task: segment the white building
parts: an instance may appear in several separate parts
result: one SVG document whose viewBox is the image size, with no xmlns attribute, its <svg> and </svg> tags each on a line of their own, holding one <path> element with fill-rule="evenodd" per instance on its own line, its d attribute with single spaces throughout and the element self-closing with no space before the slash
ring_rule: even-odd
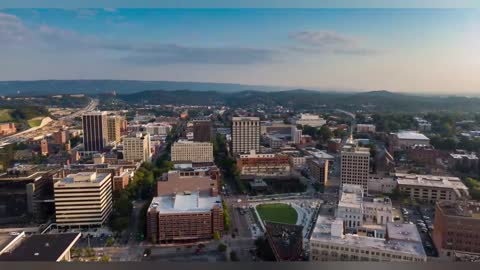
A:
<svg viewBox="0 0 480 270">
<path fill-rule="evenodd" d="M 179 140 L 172 145 L 171 152 L 171 160 L 174 162 L 183 162 L 187 161 L 188 162 L 199 163 L 214 162 L 213 151 L 213 144 L 209 142 L 196 142 L 184 140 Z"/>
<path fill-rule="evenodd" d="M 322 118 L 321 119 L 318 115 L 308 114 L 301 114 L 300 119 L 296 120 L 296 125 L 303 125 L 301 126 L 307 125 L 313 127 L 320 127 L 326 124 L 326 120 Z"/>
<path fill-rule="evenodd" d="M 159 122 L 155 122 L 153 123 L 149 123 L 145 125 L 144 126 L 145 132 L 146 132 L 152 136 L 156 135 L 160 135 L 164 136 L 168 135 L 172 128 L 172 127 L 170 124 L 162 122 L 158 123 Z"/>
<path fill-rule="evenodd" d="M 420 236 L 414 224 L 407 224 L 387 223 L 386 228 L 387 232 L 385 238 L 378 238 L 349 234 L 345 234 L 343 228 L 343 220 L 338 218 L 336 219 L 324 216 L 319 216 L 309 242 L 310 256 L 310 261 L 360 261 L 409 262 L 423 262 L 427 260 Z"/>
<path fill-rule="evenodd" d="M 81 172 L 76 174 L 72 174 L 59 181 L 54 184 L 54 190 L 55 212 L 56 222 L 58 226 L 101 226 L 107 221 L 112 209 L 112 181 L 110 173 Z"/>
<path fill-rule="evenodd" d="M 371 193 L 392 193 L 395 189 L 397 186 L 397 181 L 395 181 L 394 177 L 390 176 L 378 175 L 372 174 L 369 176 L 368 183 L 368 192 Z"/>
<path fill-rule="evenodd" d="M 364 192 L 362 186 L 359 185 L 343 184 L 340 190 L 339 202 L 336 211 L 336 217 L 342 219 L 346 228 L 350 231 L 357 232 L 365 232 L 365 233 L 375 237 L 384 237 L 385 229 L 384 227 L 387 223 L 392 221 L 392 205 L 391 200 L 387 197 L 380 197 L 376 198 L 370 197 L 364 197 Z"/>
<path fill-rule="evenodd" d="M 123 143 L 123 159 L 129 161 L 139 161 L 146 162 L 144 161 L 150 162 L 152 154 L 151 152 L 150 137 L 149 133 L 143 134 L 137 132 L 135 136 L 129 136 L 124 138 Z"/>
</svg>

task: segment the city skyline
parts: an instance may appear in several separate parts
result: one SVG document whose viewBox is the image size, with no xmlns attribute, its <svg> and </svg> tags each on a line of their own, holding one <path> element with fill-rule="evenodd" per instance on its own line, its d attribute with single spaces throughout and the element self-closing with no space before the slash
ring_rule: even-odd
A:
<svg viewBox="0 0 480 270">
<path fill-rule="evenodd" d="M 0 57 L 8 64 L 0 69 L 0 80 L 75 79 L 121 79 L 211 82 L 300 87 L 317 90 L 360 90 L 365 91 L 382 89 L 400 92 L 455 94 L 476 94 L 480 88 L 480 78 L 474 74 L 480 67 L 480 57 L 475 52 L 480 44 L 479 31 L 480 21 L 479 10 L 452 9 L 215 9 L 4 9 L 0 11 Z"/>
</svg>

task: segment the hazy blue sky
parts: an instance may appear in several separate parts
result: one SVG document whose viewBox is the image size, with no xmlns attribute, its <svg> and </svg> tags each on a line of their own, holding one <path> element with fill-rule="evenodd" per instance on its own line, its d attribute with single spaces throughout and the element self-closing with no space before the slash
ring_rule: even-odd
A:
<svg viewBox="0 0 480 270">
<path fill-rule="evenodd" d="M 394 91 L 460 93 L 480 93 L 480 10 L 454 9 L 70 9 L 2 9 L 0 13 L 0 80 L 68 79 L 137 79 L 245 83 L 329 89 L 351 89 L 368 90 L 385 89 Z"/>
</svg>

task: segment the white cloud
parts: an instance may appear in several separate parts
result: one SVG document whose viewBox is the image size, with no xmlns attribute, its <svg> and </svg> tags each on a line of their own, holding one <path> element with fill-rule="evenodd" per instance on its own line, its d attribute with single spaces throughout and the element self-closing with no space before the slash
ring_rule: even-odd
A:
<svg viewBox="0 0 480 270">
<path fill-rule="evenodd" d="M 353 54 L 362 55 L 375 53 L 376 50 L 362 46 L 362 42 L 359 38 L 332 31 L 322 30 L 324 31 L 307 31 L 293 32 L 289 34 L 289 38 L 297 43 L 289 48 L 295 51 L 307 53 L 322 53 L 345 54 Z"/>
<path fill-rule="evenodd" d="M 15 42 L 23 41 L 27 40 L 29 36 L 29 32 L 20 19 L 16 16 L 5 13 L 0 13 L 0 42 L 9 44 Z"/>
</svg>

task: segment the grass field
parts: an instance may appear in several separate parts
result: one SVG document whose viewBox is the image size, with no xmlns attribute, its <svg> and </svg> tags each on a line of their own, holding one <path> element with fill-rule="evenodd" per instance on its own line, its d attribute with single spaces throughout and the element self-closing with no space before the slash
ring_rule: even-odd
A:
<svg viewBox="0 0 480 270">
<path fill-rule="evenodd" d="M 282 223 L 291 224 L 296 224 L 297 218 L 297 214 L 296 210 L 292 207 L 286 204 L 280 203 L 274 203 L 272 204 L 262 204 L 257 206 L 256 208 L 262 220 L 267 221 Z"/>
<path fill-rule="evenodd" d="M 10 112 L 13 110 L 5 109 L 0 109 L 0 122 L 9 122 L 15 120 L 11 117 Z"/>
<path fill-rule="evenodd" d="M 32 119 L 28 120 L 28 125 L 31 127 L 35 127 L 40 125 L 42 120 L 40 119 Z"/>
</svg>

